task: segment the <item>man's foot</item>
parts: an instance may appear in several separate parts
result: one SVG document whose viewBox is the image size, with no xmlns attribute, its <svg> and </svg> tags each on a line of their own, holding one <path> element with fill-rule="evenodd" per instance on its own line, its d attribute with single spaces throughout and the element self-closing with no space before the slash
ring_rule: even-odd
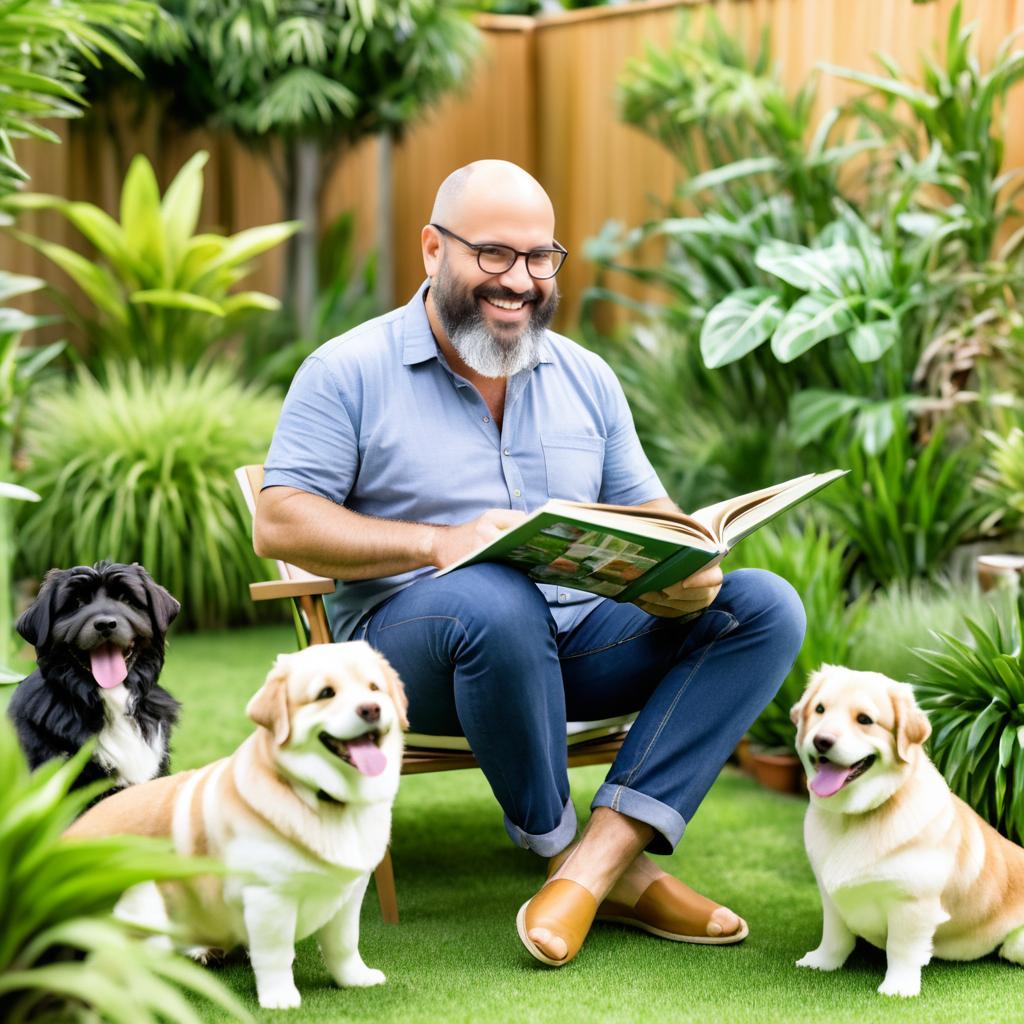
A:
<svg viewBox="0 0 1024 1024">
<path fill-rule="evenodd" d="M 674 941 L 704 944 L 729 944 L 739 942 L 748 935 L 749 929 L 745 921 L 729 909 L 701 895 L 679 880 L 664 872 L 645 856 L 641 855 L 634 861 L 598 907 L 596 919 L 628 925 Z"/>
<path fill-rule="evenodd" d="M 591 892 L 579 883 L 566 879 L 556 879 L 545 884 L 537 894 L 520 908 L 516 921 L 518 934 L 525 947 L 536 959 L 550 966 L 561 966 L 572 960 L 582 946 L 592 924 L 597 907 L 597 900 Z"/>
</svg>

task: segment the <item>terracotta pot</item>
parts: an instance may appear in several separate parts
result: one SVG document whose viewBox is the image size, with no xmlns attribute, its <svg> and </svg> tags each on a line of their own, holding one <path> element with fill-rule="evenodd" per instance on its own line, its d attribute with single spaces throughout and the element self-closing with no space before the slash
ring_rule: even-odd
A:
<svg viewBox="0 0 1024 1024">
<path fill-rule="evenodd" d="M 750 742 L 747 737 L 743 737 L 738 743 L 734 753 L 737 762 L 740 769 L 749 775 L 754 775 L 753 758 Z"/>
<path fill-rule="evenodd" d="M 782 793 L 795 794 L 805 793 L 802 765 L 795 754 L 772 754 L 754 750 L 750 754 L 753 774 L 757 781 L 765 787 Z"/>
</svg>

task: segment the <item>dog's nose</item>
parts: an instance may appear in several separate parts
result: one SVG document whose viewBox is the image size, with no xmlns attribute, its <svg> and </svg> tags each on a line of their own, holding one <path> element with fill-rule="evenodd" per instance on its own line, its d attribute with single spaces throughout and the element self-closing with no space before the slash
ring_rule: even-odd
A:
<svg viewBox="0 0 1024 1024">
<path fill-rule="evenodd" d="M 379 720 L 381 709 L 379 704 L 373 703 L 369 703 L 358 706 L 356 712 L 360 718 L 369 723 L 374 723 Z"/>
<path fill-rule="evenodd" d="M 103 618 L 94 620 L 93 625 L 96 630 L 101 633 L 109 633 L 115 630 L 117 626 L 117 620 L 112 618 Z"/>
<path fill-rule="evenodd" d="M 820 753 L 825 754 L 835 743 L 835 739 L 829 736 L 819 735 L 814 738 L 813 743 L 816 750 Z"/>
</svg>

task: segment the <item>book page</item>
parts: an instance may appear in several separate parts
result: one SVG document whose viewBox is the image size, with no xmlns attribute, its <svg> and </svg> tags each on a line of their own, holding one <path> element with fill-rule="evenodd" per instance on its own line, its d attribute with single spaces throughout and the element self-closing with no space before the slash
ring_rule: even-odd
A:
<svg viewBox="0 0 1024 1024">
<path fill-rule="evenodd" d="M 651 536 L 658 536 L 658 530 L 671 531 L 668 535 L 680 543 L 686 542 L 684 538 L 692 538 L 711 545 L 711 550 L 716 544 L 716 538 L 702 522 L 695 517 L 682 512 L 667 510 L 652 510 L 635 506 L 574 502 L 553 498 L 543 507 L 564 508 L 574 515 L 581 515 L 590 521 L 614 524 L 614 517 L 629 517 L 630 523 L 619 523 L 620 528 L 631 530 L 644 530 L 644 524 L 652 528 Z"/>
<path fill-rule="evenodd" d="M 834 470 L 827 473 L 813 474 L 790 482 L 786 489 L 768 498 L 726 514 L 722 526 L 724 542 L 730 547 L 787 509 L 800 502 L 846 474 L 846 470 Z"/>
<path fill-rule="evenodd" d="M 759 505 L 793 486 L 801 484 L 813 478 L 815 474 L 807 474 L 802 476 L 752 492 L 734 497 L 696 511 L 692 514 L 692 518 L 700 522 L 716 540 L 724 540 L 726 524 L 744 512 Z"/>
</svg>

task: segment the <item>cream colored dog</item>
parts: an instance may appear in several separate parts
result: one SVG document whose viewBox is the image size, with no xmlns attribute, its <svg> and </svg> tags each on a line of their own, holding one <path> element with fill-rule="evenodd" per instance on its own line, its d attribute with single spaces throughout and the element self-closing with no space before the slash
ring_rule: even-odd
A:
<svg viewBox="0 0 1024 1024">
<path fill-rule="evenodd" d="M 260 727 L 232 755 L 207 766 L 131 787 L 100 802 L 67 830 L 68 837 L 93 837 L 127 833 L 171 837 L 178 852 L 221 858 L 231 873 L 185 884 L 136 886 L 119 904 L 119 915 L 154 926 L 177 925 L 190 943 L 212 948 L 248 947 L 261 1007 L 297 1007 L 301 1001 L 292 974 L 295 942 L 315 932 L 328 969 L 339 986 L 370 986 L 385 982 L 384 974 L 365 965 L 357 949 L 360 906 L 371 874 L 385 854 L 389 842 L 392 804 L 399 784 L 406 702 L 400 681 L 385 659 L 363 642 L 313 646 L 279 658 L 246 712 Z"/>
<path fill-rule="evenodd" d="M 888 996 L 916 996 L 920 990 L 921 969 L 934 956 L 951 960 L 973 960 L 998 949 L 1000 957 L 1024 964 L 1024 850 L 1002 836 L 952 793 L 921 747 L 931 732 L 928 719 L 915 703 L 911 687 L 878 674 L 825 665 L 814 675 L 791 715 L 798 726 L 797 749 L 809 778 L 810 803 L 805 820 L 805 846 L 818 882 L 823 908 L 823 932 L 820 944 L 796 964 L 829 972 L 843 966 L 859 935 L 886 952 L 887 972 L 877 991 Z"/>
</svg>

